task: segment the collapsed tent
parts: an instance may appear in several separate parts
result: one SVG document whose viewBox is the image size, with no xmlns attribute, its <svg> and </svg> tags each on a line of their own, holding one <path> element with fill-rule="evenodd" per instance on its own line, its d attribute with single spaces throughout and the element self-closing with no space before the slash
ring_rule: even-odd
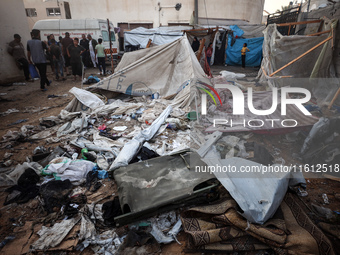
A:
<svg viewBox="0 0 340 255">
<path fill-rule="evenodd" d="M 260 79 L 267 79 L 266 74 L 271 77 L 273 77 L 273 73 L 298 57 L 307 52 L 307 54 L 295 62 L 288 65 L 277 73 L 277 75 L 288 76 L 295 78 L 325 78 L 332 77 L 331 72 L 330 74 L 331 69 L 333 50 L 331 46 L 331 34 L 324 34 L 317 36 L 299 36 L 301 35 L 285 36 L 281 35 L 277 28 L 276 24 L 270 24 L 264 32 L 263 59 L 259 73 Z M 329 24 L 325 30 L 336 27 L 337 20 Z M 274 80 L 270 80 L 268 85 L 275 86 L 280 85 Z M 318 45 L 320 47 L 313 48 Z"/>
<path fill-rule="evenodd" d="M 183 29 L 187 29 L 192 27 L 184 27 L 178 26 L 180 27 L 162 27 L 147 29 L 143 27 L 139 27 L 130 31 L 124 31 L 124 46 L 138 46 L 141 48 L 146 48 L 150 39 L 154 45 L 161 45 L 175 41 L 183 36 Z"/>
<path fill-rule="evenodd" d="M 169 96 L 175 94 L 182 84 L 188 80 L 194 78 L 200 78 L 204 79 L 205 75 L 194 53 L 186 36 L 184 36 L 174 42 L 163 45 L 124 54 L 123 58 L 117 67 L 116 72 L 112 75 L 90 88 L 95 88 L 123 93 L 134 96 L 152 95 L 157 92 L 163 97 Z"/>
<path fill-rule="evenodd" d="M 294 87 L 302 87 L 311 91 L 316 100 L 319 105 L 330 102 L 336 93 L 340 86 L 339 79 L 336 77 L 334 65 L 334 38 L 336 38 L 336 29 L 338 20 L 324 21 L 323 33 L 314 35 L 304 36 L 299 35 L 287 36 L 283 36 L 278 32 L 276 24 L 270 24 L 264 32 L 263 59 L 258 76 L 261 81 L 267 82 L 270 87 L 282 87 L 288 85 Z"/>
</svg>

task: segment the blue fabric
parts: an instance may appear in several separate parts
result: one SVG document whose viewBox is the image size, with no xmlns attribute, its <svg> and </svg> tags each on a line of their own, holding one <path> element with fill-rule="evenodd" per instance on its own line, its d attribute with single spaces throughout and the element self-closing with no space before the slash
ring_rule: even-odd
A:
<svg viewBox="0 0 340 255">
<path fill-rule="evenodd" d="M 245 32 L 236 25 L 232 25 L 231 27 L 230 25 L 230 28 L 233 32 L 234 37 L 242 37 L 244 33 Z"/>
<path fill-rule="evenodd" d="M 226 50 L 226 64 L 229 65 L 235 66 L 236 65 L 242 65 L 241 52 L 244 43 L 247 43 L 247 47 L 250 51 L 251 52 L 246 51 L 246 66 L 260 66 L 262 58 L 262 47 L 264 39 L 263 37 L 258 38 L 242 39 L 243 38 L 236 39 L 235 43 L 231 47 L 232 38 L 231 34 L 230 36 L 229 34 L 228 41 L 228 46 Z"/>
<path fill-rule="evenodd" d="M 40 77 L 34 65 L 33 64 L 29 64 L 29 71 L 32 79 L 36 78 L 40 78 Z"/>
</svg>

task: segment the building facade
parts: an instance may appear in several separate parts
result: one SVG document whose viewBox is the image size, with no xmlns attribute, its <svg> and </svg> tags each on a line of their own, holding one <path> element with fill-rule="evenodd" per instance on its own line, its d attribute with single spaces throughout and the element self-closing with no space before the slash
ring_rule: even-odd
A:
<svg viewBox="0 0 340 255">
<path fill-rule="evenodd" d="M 128 29 L 132 29 L 139 26 L 150 27 L 181 25 L 188 25 L 193 21 L 193 17 L 195 6 L 195 0 L 95 0 L 71 0 L 67 1 L 59 0 L 24 0 L 28 22 L 31 29 L 37 20 L 46 19 L 72 18 L 77 19 L 96 18 L 105 19 L 109 18 L 115 26 L 120 26 Z M 198 16 L 200 23 L 213 23 L 214 19 L 222 21 L 224 20 L 240 20 L 248 22 L 251 24 L 261 24 L 264 4 L 264 0 L 197 0 L 198 8 Z"/>
<path fill-rule="evenodd" d="M 12 0 L 10 1 L 0 1 L 0 14 L 2 22 L 0 22 L 0 31 L 2 31 L 2 35 L 0 38 L 0 84 L 24 80 L 24 76 L 23 71 L 18 68 L 13 58 L 7 51 L 9 43 L 14 40 L 13 35 L 18 33 L 21 37 L 21 40 L 24 46 L 30 38 L 29 28 L 25 13 L 25 9 L 24 5 L 23 0 Z"/>
</svg>

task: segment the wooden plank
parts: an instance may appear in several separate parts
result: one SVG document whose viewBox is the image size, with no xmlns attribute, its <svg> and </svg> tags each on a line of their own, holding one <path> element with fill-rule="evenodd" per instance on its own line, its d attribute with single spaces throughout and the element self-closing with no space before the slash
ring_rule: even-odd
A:
<svg viewBox="0 0 340 255">
<path fill-rule="evenodd" d="M 327 174 L 323 174 L 323 175 L 325 178 L 340 182 L 340 178 L 332 175 Z"/>
<path fill-rule="evenodd" d="M 149 48 L 151 44 L 152 40 L 153 39 L 149 39 L 148 43 L 146 47 L 147 48 Z"/>
<path fill-rule="evenodd" d="M 211 29 L 213 30 L 217 28 L 201 28 L 203 29 L 198 29 L 186 30 L 182 30 L 182 32 L 196 32 L 205 31 Z"/>
<path fill-rule="evenodd" d="M 326 30 L 328 31 L 324 31 L 312 34 L 306 36 L 317 36 L 323 34 L 329 33 L 332 31 L 330 30 Z"/>
<path fill-rule="evenodd" d="M 319 23 L 323 20 L 312 20 L 310 21 L 293 22 L 289 23 L 276 24 L 278 27 L 285 26 L 298 25 L 305 24 L 318 23 Z"/>
<path fill-rule="evenodd" d="M 264 68 L 261 66 L 261 68 L 263 72 L 266 77 L 268 76 Z"/>
<path fill-rule="evenodd" d="M 329 37 L 312 48 L 298 57 L 293 60 L 284 66 L 280 68 L 268 76 L 272 77 L 277 73 L 281 71 L 287 67 L 294 63 L 300 59 L 314 50 L 319 47 L 333 38 L 332 36 L 330 37 Z"/>
<path fill-rule="evenodd" d="M 290 33 L 292 25 L 289 25 L 288 35 L 289 37 Z"/>
<path fill-rule="evenodd" d="M 332 100 L 329 106 L 328 105 L 328 109 L 332 109 L 331 108 L 333 105 L 338 96 L 339 96 L 340 92 L 340 88 L 339 88 Z"/>
<path fill-rule="evenodd" d="M 205 38 L 203 38 L 200 43 L 200 46 L 199 51 L 197 55 L 197 58 L 200 63 L 200 60 L 202 53 L 205 43 Z"/>
</svg>

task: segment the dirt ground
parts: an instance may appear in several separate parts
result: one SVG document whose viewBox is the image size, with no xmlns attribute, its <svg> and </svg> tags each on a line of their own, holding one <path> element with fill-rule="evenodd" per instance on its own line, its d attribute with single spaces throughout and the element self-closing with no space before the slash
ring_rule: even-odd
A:
<svg viewBox="0 0 340 255">
<path fill-rule="evenodd" d="M 1 117 L 0 128 L 0 140 L 9 130 L 14 131 L 19 131 L 22 125 L 31 125 L 38 126 L 40 117 L 57 116 L 64 107 L 69 103 L 73 96 L 69 91 L 72 87 L 81 87 L 81 81 L 73 81 L 71 76 L 67 76 L 67 81 L 55 81 L 49 67 L 48 68 L 48 78 L 53 81 L 46 92 L 40 91 L 40 86 L 39 81 L 22 85 L 0 86 L 0 113 L 6 112 L 9 109 L 15 109 L 19 111 Z M 25 222 L 37 221 L 40 225 L 46 215 L 35 199 L 25 204 L 17 205 L 3 206 L 7 194 L 4 190 L 4 188 L 0 188 L 0 243 L 7 236 L 12 235 L 21 236 L 17 232 L 19 227 L 25 226 Z M 308 197 L 300 197 L 306 205 L 310 207 L 312 203 L 317 205 L 326 207 L 334 211 L 340 212 L 340 186 L 339 180 L 333 180 L 325 178 L 312 178 L 316 176 L 306 176 Z M 270 152 L 275 151 L 284 159 L 287 164 L 299 164 L 300 162 L 293 157 L 294 153 L 298 153 L 301 147 L 301 140 L 298 144 L 289 142 L 286 140 L 284 135 L 275 136 L 259 135 L 253 135 L 250 140 L 265 146 Z M 44 141 L 36 142 L 26 142 L 18 143 L 13 146 L 9 146 L 5 144 L 0 144 L 0 161 L 3 161 L 6 152 L 13 153 L 12 160 L 12 166 L 25 162 L 27 157 L 32 155 L 34 148 L 41 145 L 49 147 Z M 214 76 L 218 75 L 221 70 L 226 70 L 234 72 L 246 72 L 248 81 L 256 79 L 255 78 L 259 69 L 253 68 L 242 69 L 237 67 L 216 66 L 211 69 Z M 154 254 L 185 254 L 184 247 L 176 243 L 166 245 L 162 245 L 154 251 Z M 105 180 L 104 185 L 98 192 L 107 194 L 116 192 L 111 180 Z M 91 68 L 86 71 L 86 75 L 99 75 L 98 69 Z M 182 231 L 178 237 L 180 242 L 185 243 L 186 237 Z M 321 194 L 327 194 L 329 200 L 329 204 L 325 204 Z M 335 243 L 337 250 L 340 250 L 339 244 L 336 239 L 332 239 Z M 82 254 L 92 254 L 91 249 L 86 249 Z M 0 247 L 0 254 L 16 254 L 2 251 Z M 15 124 L 16 121 L 24 120 L 25 122 Z M 319 218 L 311 217 L 317 222 Z M 71 254 L 80 254 L 72 252 Z"/>
</svg>

